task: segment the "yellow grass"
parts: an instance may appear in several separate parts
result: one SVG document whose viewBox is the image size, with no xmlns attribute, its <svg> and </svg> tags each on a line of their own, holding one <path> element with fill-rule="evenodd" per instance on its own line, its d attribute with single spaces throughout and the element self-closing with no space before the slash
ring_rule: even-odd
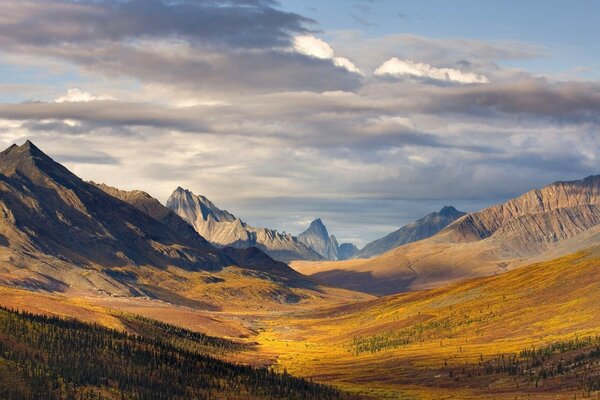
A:
<svg viewBox="0 0 600 400">
<path fill-rule="evenodd" d="M 502 275 L 463 282 L 448 287 L 380 298 L 364 301 L 348 292 L 329 291 L 305 298 L 294 306 L 282 305 L 269 310 L 270 301 L 254 304 L 274 289 L 268 282 L 259 283 L 243 276 L 237 281 L 230 276 L 222 282 L 209 284 L 187 280 L 186 286 L 171 288 L 181 298 L 203 303 L 213 302 L 223 308 L 219 311 L 195 308 L 193 304 L 173 304 L 147 299 L 54 295 L 0 288 L 0 304 L 47 314 L 67 315 L 117 328 L 123 327 L 118 312 L 135 313 L 195 330 L 257 344 L 253 353 L 237 357 L 235 361 L 257 364 L 273 363 L 276 369 L 331 384 L 354 394 L 376 399 L 572 399 L 575 393 L 558 390 L 537 390 L 517 385 L 512 379 L 488 381 L 485 376 L 454 382 L 444 375 L 446 368 L 477 364 L 481 360 L 501 354 L 517 353 L 523 349 L 567 339 L 600 333 L 600 257 L 594 252 L 588 251 L 513 270 Z M 405 339 L 406 343 L 357 352 L 357 344 L 387 338 Z M 250 290 L 236 307 L 226 306 L 244 290 Z M 224 274 L 238 274 L 236 270 Z"/>
</svg>

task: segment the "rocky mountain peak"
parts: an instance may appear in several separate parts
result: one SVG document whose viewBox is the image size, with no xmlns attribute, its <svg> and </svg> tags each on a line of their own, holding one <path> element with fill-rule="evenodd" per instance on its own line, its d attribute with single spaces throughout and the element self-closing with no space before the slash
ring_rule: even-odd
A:
<svg viewBox="0 0 600 400">
<path fill-rule="evenodd" d="M 327 229 L 320 217 L 311 222 L 308 229 L 298 235 L 298 240 L 303 243 L 326 259 L 333 260 L 337 260 L 349 258 L 348 254 L 354 255 L 354 246 L 347 243 L 344 244 L 343 254 L 340 253 L 340 246 L 335 236 L 329 234 Z"/>
<path fill-rule="evenodd" d="M 166 205 L 187 222 L 202 236 L 215 245 L 221 247 L 227 246 L 242 249 L 257 247 L 273 257 L 283 261 L 288 261 L 300 259 L 307 260 L 319 260 L 320 256 L 293 236 L 280 233 L 275 230 L 264 228 L 256 228 L 249 225 L 229 212 L 219 208 L 205 196 L 195 194 L 188 190 L 178 187 L 168 199 Z"/>
</svg>

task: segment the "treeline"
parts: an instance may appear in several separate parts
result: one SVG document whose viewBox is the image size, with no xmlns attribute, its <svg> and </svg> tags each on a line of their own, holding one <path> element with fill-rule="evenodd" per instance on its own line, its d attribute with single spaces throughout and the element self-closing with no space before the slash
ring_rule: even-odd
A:
<svg viewBox="0 0 600 400">
<path fill-rule="evenodd" d="M 480 361 L 476 364 L 468 364 L 460 366 L 445 366 L 449 377 L 456 381 L 463 379 L 470 380 L 478 376 L 485 376 L 502 375 L 512 377 L 516 386 L 535 388 L 541 387 L 556 386 L 563 389 L 573 389 L 580 390 L 589 395 L 600 390 L 600 338 L 596 335 L 566 340 L 539 347 L 532 347 L 524 349 L 517 354 L 503 354 L 488 358 L 480 357 Z"/>
<path fill-rule="evenodd" d="M 234 353 L 246 350 L 250 350 L 253 346 L 224 338 L 207 335 L 203 333 L 193 331 L 173 325 L 138 315 L 126 313 L 118 313 L 117 315 L 126 326 L 128 331 L 143 333 L 144 338 L 158 338 L 173 345 L 178 348 L 206 354 L 217 354 L 221 356 L 226 353 Z"/>
<path fill-rule="evenodd" d="M 173 344 L 163 338 L 133 335 L 69 319 L 42 316 L 0 308 L 0 398 L 8 400 L 92 400 L 115 399 L 119 400 L 216 399 L 340 399 L 340 393 L 330 387 L 293 377 L 286 373 L 280 374 L 265 368 L 256 368 L 228 363 Z M 186 343 L 197 339 L 193 334 L 185 338 Z"/>
</svg>

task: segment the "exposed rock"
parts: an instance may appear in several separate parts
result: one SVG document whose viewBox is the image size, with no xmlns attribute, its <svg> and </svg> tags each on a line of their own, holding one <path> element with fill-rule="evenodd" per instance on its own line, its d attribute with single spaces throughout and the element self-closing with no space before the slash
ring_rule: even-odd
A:
<svg viewBox="0 0 600 400">
<path fill-rule="evenodd" d="M 220 209 L 204 196 L 194 194 L 188 190 L 178 187 L 167 201 L 167 206 L 182 218 L 194 227 L 196 231 L 214 245 L 221 247 L 229 246 L 241 249 L 256 247 L 261 249 L 274 258 L 283 261 L 287 261 L 300 259 L 305 260 L 318 260 L 322 257 L 293 236 L 270 229 L 252 227 L 225 210 Z"/>
<path fill-rule="evenodd" d="M 340 260 L 345 260 L 350 259 L 356 256 L 359 252 L 359 250 L 354 244 L 350 243 L 343 243 L 339 245 L 338 250 L 338 256 Z"/>
<path fill-rule="evenodd" d="M 519 266 L 556 257 L 598 244 L 600 236 L 600 176 L 592 176 L 582 180 L 567 182 L 557 182 L 543 188 L 530 191 L 514 199 L 461 217 L 436 234 L 428 238 L 399 246 L 383 254 L 367 259 L 357 259 L 340 262 L 327 262 L 295 264 L 295 268 L 324 282 L 355 290 L 378 294 L 388 294 L 436 287 L 465 279 L 502 273 Z"/>
<path fill-rule="evenodd" d="M 339 244 L 335 236 L 328 233 L 327 229 L 320 218 L 317 219 L 312 221 L 308 229 L 298 235 L 298 240 L 305 244 L 324 258 L 328 260 L 344 260 L 352 257 L 358 249 L 352 244 L 348 243 Z"/>
</svg>

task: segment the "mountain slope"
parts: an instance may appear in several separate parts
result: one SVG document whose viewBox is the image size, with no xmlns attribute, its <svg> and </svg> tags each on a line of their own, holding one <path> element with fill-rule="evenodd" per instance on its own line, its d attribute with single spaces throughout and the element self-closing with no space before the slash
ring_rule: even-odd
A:
<svg viewBox="0 0 600 400">
<path fill-rule="evenodd" d="M 265 228 L 255 228 L 245 223 L 227 211 L 220 209 L 204 196 L 197 195 L 179 186 L 167 200 L 167 207 L 180 216 L 195 228 L 197 232 L 213 244 L 220 247 L 229 246 L 241 249 L 252 247 L 257 247 L 276 259 L 286 261 L 298 259 L 313 260 L 319 260 L 320 256 L 291 235 Z"/>
<path fill-rule="evenodd" d="M 579 181 L 557 182 L 541 189 L 533 190 L 505 203 L 463 216 L 432 237 L 417 242 L 406 244 L 374 258 L 365 260 L 351 260 L 339 263 L 294 263 L 293 267 L 301 272 L 338 286 L 380 294 L 391 294 L 413 289 L 429 288 L 464 279 L 500 273 L 534 259 L 541 260 L 567 253 L 581 247 L 577 241 L 589 242 L 586 234 L 600 227 L 600 176 L 592 176 Z M 561 245 L 570 242 L 570 249 Z"/>
<path fill-rule="evenodd" d="M 292 373 L 331 383 L 341 388 L 367 394 L 378 393 L 377 398 L 394 398 L 401 394 L 408 398 L 441 399 L 554 399 L 593 398 L 599 395 L 600 353 L 600 309 L 597 305 L 600 300 L 600 233 L 596 233 L 594 246 L 559 258 L 524 266 L 500 275 L 474 279 L 435 289 L 384 297 L 366 302 L 339 306 L 291 316 L 284 320 L 273 320 L 258 341 L 280 351 L 281 366 Z M 277 329 L 283 325 L 287 330 Z"/>
<path fill-rule="evenodd" d="M 220 360 L 208 354 L 208 350 L 215 350 L 219 354 L 239 351 L 242 345 L 222 339 L 210 337 L 146 319 L 135 319 L 129 323 L 145 324 L 147 332 L 134 335 L 72 320 L 21 313 L 0 308 L 0 350 L 0 399 L 43 399 L 48 400 L 85 399 L 122 399 L 129 398 L 175 400 L 180 399 L 285 399 L 310 400 L 343 398 L 334 389 L 284 374 L 278 374 L 266 369 L 238 365 Z M 163 330 L 159 336 L 151 335 L 155 330 Z"/>
<path fill-rule="evenodd" d="M 458 218 L 462 217 L 465 213 L 457 210 L 453 207 L 447 206 L 442 208 L 439 212 L 435 212 L 404 226 L 396 231 L 389 234 L 384 237 L 369 243 L 356 255 L 356 258 L 370 258 L 384 253 L 402 245 L 424 239 L 432 236 L 440 231 Z"/>
<path fill-rule="evenodd" d="M 338 256 L 337 252 L 339 245 L 334 235 L 330 236 L 325 226 L 320 218 L 311 222 L 311 223 L 308 229 L 298 235 L 298 240 L 300 241 L 328 260 L 337 260 Z"/>
<path fill-rule="evenodd" d="M 193 273 L 212 274 L 226 267 L 239 267 L 242 274 L 268 273 L 282 276 L 258 275 L 273 283 L 273 290 L 287 291 L 287 283 L 297 287 L 314 287 L 285 264 L 273 260 L 259 250 L 217 249 L 208 243 L 181 219 L 143 192 L 127 192 L 106 189 L 111 195 L 92 184 L 86 183 L 46 155 L 29 141 L 21 146 L 12 146 L 0 154 L 0 284 L 53 291 L 84 291 L 125 296 L 144 294 L 159 296 L 178 290 L 195 285 Z"/>
</svg>

